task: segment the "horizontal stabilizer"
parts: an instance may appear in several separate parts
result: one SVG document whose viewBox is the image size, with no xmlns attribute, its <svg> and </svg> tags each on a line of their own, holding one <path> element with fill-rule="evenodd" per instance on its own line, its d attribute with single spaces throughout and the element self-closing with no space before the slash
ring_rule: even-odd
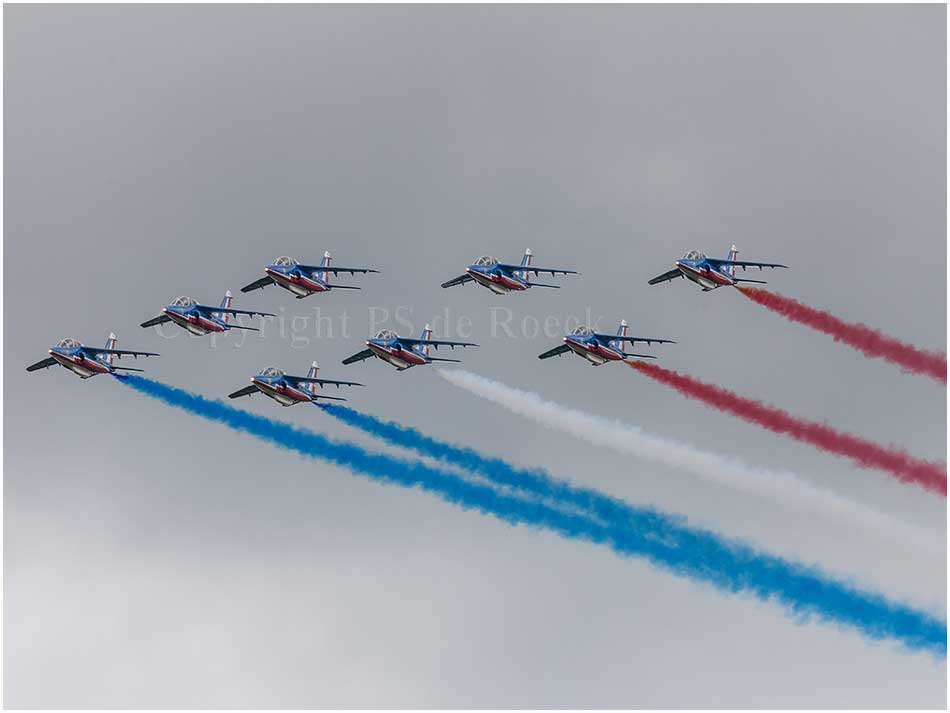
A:
<svg viewBox="0 0 950 713">
<path fill-rule="evenodd" d="M 532 283 L 526 283 L 531 287 L 542 287 L 547 288 L 560 289 L 560 285 L 552 285 L 548 284 L 538 283 L 530 282 Z"/>
<path fill-rule="evenodd" d="M 652 355 L 648 355 L 633 353 L 624 353 L 624 357 L 634 357 L 638 358 L 657 359 L 657 357 Z"/>
<path fill-rule="evenodd" d="M 765 281 L 760 280 L 746 279 L 734 278 L 734 281 L 738 283 L 748 283 L 765 284 L 769 284 Z"/>
<path fill-rule="evenodd" d="M 461 360 L 457 359 L 447 358 L 429 357 L 430 361 L 449 362 L 457 363 L 461 363 Z"/>
<path fill-rule="evenodd" d="M 356 286 L 348 286 L 336 284 L 329 284 L 328 286 L 330 290 L 338 289 L 361 290 L 363 288 Z"/>
<path fill-rule="evenodd" d="M 229 327 L 231 329 L 240 329 L 250 331 L 260 331 L 259 328 L 249 327 L 250 326 L 245 326 L 234 324 L 230 324 Z"/>
<path fill-rule="evenodd" d="M 140 372 L 144 372 L 145 370 L 144 369 L 128 367 L 120 366 L 113 366 L 113 369 L 118 370 L 131 371 Z"/>
</svg>

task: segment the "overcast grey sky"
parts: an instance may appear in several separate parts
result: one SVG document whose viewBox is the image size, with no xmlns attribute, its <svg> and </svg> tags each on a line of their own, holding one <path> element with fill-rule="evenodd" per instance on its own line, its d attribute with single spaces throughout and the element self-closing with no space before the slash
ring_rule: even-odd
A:
<svg viewBox="0 0 950 713">
<path fill-rule="evenodd" d="M 456 390 L 427 367 L 398 373 L 376 360 L 345 367 L 339 361 L 361 347 L 374 309 L 405 312 L 415 331 L 448 308 L 451 326 L 464 314 L 481 348 L 464 353 L 465 368 L 565 403 L 772 468 L 785 469 L 939 533 L 945 526 L 945 501 L 719 414 L 615 364 L 594 370 L 575 358 L 537 362 L 552 339 L 491 336 L 491 307 L 509 308 L 514 318 L 599 314 L 610 329 L 624 316 L 634 331 L 678 340 L 659 351 L 663 364 L 932 459 L 946 454 L 945 389 L 784 321 L 726 289 L 704 294 L 683 280 L 653 288 L 645 283 L 691 247 L 722 256 L 735 241 L 744 258 L 781 261 L 793 268 L 768 277 L 777 290 L 923 346 L 946 348 L 945 13 L 944 6 L 466 6 L 47 6 L 4 7 L 5 465 L 4 680 L 7 707 L 945 707 L 946 663 L 827 626 L 795 623 L 777 607 L 717 592 L 597 548 L 464 512 L 418 492 L 384 487 L 293 456 L 146 399 L 102 377 L 82 382 L 60 368 L 28 375 L 23 369 L 64 335 L 98 345 L 114 329 L 122 346 L 161 351 L 148 375 L 203 394 L 223 396 L 268 364 L 299 374 L 316 358 L 326 377 L 363 381 L 350 404 L 449 439 L 652 505 L 945 614 L 946 565 L 809 515 L 568 439 Z M 237 303 L 281 314 L 261 337 L 164 338 L 137 326 L 178 294 L 212 302 L 230 287 Z M 281 289 L 236 293 L 278 254 L 316 263 L 326 249 L 342 264 L 376 266 L 383 274 L 344 280 L 365 288 L 296 300 Z M 481 253 L 516 261 L 529 246 L 542 264 L 577 268 L 583 275 L 556 279 L 564 288 L 499 297 L 474 287 L 439 289 Z M 371 444 L 315 410 L 252 397 L 240 405 L 258 413 Z M 349 332 L 313 337 L 315 308 L 336 323 L 349 314 Z"/>
</svg>

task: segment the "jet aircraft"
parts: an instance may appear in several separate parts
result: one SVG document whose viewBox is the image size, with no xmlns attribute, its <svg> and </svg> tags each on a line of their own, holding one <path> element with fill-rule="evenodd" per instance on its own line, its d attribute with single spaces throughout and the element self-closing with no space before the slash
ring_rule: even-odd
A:
<svg viewBox="0 0 950 713">
<path fill-rule="evenodd" d="M 176 299 L 162 310 L 162 314 L 142 323 L 141 327 L 145 328 L 171 321 L 195 335 L 204 335 L 212 332 L 219 333 L 233 328 L 254 331 L 259 329 L 230 323 L 231 315 L 245 314 L 251 316 L 274 316 L 273 314 L 259 311 L 231 309 L 232 295 L 228 290 L 218 308 L 197 303 L 193 298 L 183 296 Z"/>
<path fill-rule="evenodd" d="M 723 286 L 735 286 L 739 283 L 747 283 L 768 284 L 764 281 L 736 277 L 736 267 L 742 267 L 744 272 L 748 267 L 769 268 L 787 268 L 787 265 L 771 263 L 743 261 L 735 260 L 738 253 L 737 247 L 733 244 L 727 258 L 723 259 L 707 257 L 704 253 L 694 250 L 687 252 L 684 257 L 674 262 L 675 268 L 650 280 L 648 284 L 652 285 L 677 278 L 684 277 L 698 284 L 705 292 Z"/>
<path fill-rule="evenodd" d="M 273 264 L 264 267 L 265 276 L 243 287 L 241 291 L 245 293 L 274 284 L 294 294 L 298 300 L 315 293 L 328 291 L 332 289 L 361 289 L 360 287 L 334 284 L 330 284 L 330 274 L 336 276 L 344 272 L 353 275 L 357 273 L 378 273 L 378 270 L 367 268 L 330 267 L 331 255 L 326 251 L 320 265 L 307 265 L 298 263 L 295 259 L 285 256 L 278 257 Z"/>
<path fill-rule="evenodd" d="M 532 252 L 527 248 L 520 265 L 502 263 L 492 256 L 483 256 L 467 267 L 464 274 L 442 283 L 442 289 L 472 281 L 489 289 L 497 294 L 505 294 L 512 291 L 522 291 L 534 287 L 560 288 L 559 286 L 529 281 L 529 272 L 537 277 L 541 272 L 554 274 L 578 274 L 574 270 L 540 267 L 531 265 Z"/>
<path fill-rule="evenodd" d="M 314 360 L 306 377 L 289 375 L 274 367 L 267 367 L 251 380 L 251 384 L 228 395 L 232 399 L 260 392 L 286 407 L 301 403 L 315 403 L 320 399 L 345 401 L 345 398 L 325 395 L 317 391 L 326 385 L 343 386 L 363 386 L 356 382 L 330 380 L 317 378 L 319 368 L 318 363 Z"/>
<path fill-rule="evenodd" d="M 478 345 L 470 342 L 437 340 L 430 339 L 432 331 L 430 325 L 426 323 L 420 339 L 404 338 L 389 330 L 383 330 L 365 342 L 367 348 L 343 360 L 342 364 L 350 364 L 373 357 L 377 357 L 390 364 L 400 371 L 419 365 L 428 364 L 435 361 L 460 363 L 460 360 L 430 356 L 430 347 L 437 349 L 441 346 L 449 346 L 454 350 L 455 346 L 465 347 Z"/>
<path fill-rule="evenodd" d="M 83 379 L 89 378 L 98 374 L 113 373 L 117 370 L 141 372 L 145 370 L 129 367 L 115 366 L 114 360 L 123 356 L 144 357 L 160 355 L 150 352 L 114 349 L 117 341 L 114 333 L 110 333 L 105 347 L 100 348 L 84 345 L 74 338 L 66 338 L 48 350 L 50 356 L 27 367 L 27 371 L 34 371 L 47 368 L 58 364 L 70 370 Z"/>
<path fill-rule="evenodd" d="M 624 352 L 623 347 L 625 342 L 633 343 L 642 342 L 647 344 L 658 343 L 676 343 L 671 340 L 633 336 L 628 336 L 628 323 L 622 319 L 615 335 L 594 332 L 589 326 L 579 326 L 563 338 L 564 343 L 539 355 L 539 359 L 545 359 L 571 352 L 587 360 L 595 367 L 611 361 L 622 361 L 630 357 L 655 359 L 656 356 Z"/>
</svg>

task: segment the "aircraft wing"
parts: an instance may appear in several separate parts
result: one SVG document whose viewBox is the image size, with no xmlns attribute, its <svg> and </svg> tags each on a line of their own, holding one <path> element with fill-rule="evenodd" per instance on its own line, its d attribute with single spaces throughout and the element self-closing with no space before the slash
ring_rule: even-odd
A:
<svg viewBox="0 0 950 713">
<path fill-rule="evenodd" d="M 757 267 L 761 269 L 766 267 L 771 268 L 787 268 L 788 266 L 781 264 L 732 260 L 712 258 L 707 258 L 707 262 L 717 267 L 728 266 L 737 266 L 745 269 L 748 267 Z"/>
<path fill-rule="evenodd" d="M 244 314 L 252 316 L 277 316 L 273 314 L 254 310 L 244 310 L 231 308 L 215 307 L 204 305 L 197 305 L 196 307 L 200 310 L 206 312 L 228 313 L 236 315 L 240 314 Z"/>
<path fill-rule="evenodd" d="M 51 357 L 49 357 L 26 367 L 26 370 L 32 372 L 40 369 L 44 369 L 54 365 L 57 363 L 55 359 Z"/>
<path fill-rule="evenodd" d="M 97 354 L 110 354 L 118 356 L 120 358 L 123 356 L 132 356 L 134 357 L 143 356 L 147 357 L 152 356 L 161 356 L 157 353 L 138 351 L 101 348 L 87 347 L 88 351 Z"/>
<path fill-rule="evenodd" d="M 558 274 L 579 274 L 578 271 L 566 269 L 541 267 L 532 265 L 527 266 L 510 264 L 499 263 L 497 266 L 507 271 L 517 272 L 520 271 L 534 273 L 536 277 L 541 272 L 553 275 Z"/>
<path fill-rule="evenodd" d="M 165 314 L 158 316 L 144 322 L 139 326 L 146 328 L 168 322 L 172 319 Z"/>
<path fill-rule="evenodd" d="M 297 265 L 300 269 L 311 272 L 328 272 L 337 276 L 341 273 L 345 273 L 353 275 L 359 273 L 379 273 L 378 270 L 367 268 L 357 268 L 333 266 L 305 265 Z"/>
<path fill-rule="evenodd" d="M 400 337 L 399 341 L 404 344 L 409 345 L 427 345 L 435 347 L 437 349 L 441 346 L 449 346 L 454 349 L 454 347 L 459 346 L 463 347 L 472 346 L 476 347 L 479 346 L 478 344 L 458 341 L 436 340 L 427 340 L 411 338 L 406 338 Z"/>
<path fill-rule="evenodd" d="M 257 289 L 261 289 L 273 283 L 272 277 L 266 276 L 251 283 L 241 288 L 242 292 L 246 293 Z"/>
<path fill-rule="evenodd" d="M 342 361 L 343 364 L 349 364 L 361 361 L 374 356 L 373 350 L 369 349 L 365 349 L 347 358 Z"/>
<path fill-rule="evenodd" d="M 285 375 L 284 378 L 288 381 L 298 383 L 313 383 L 318 384 L 322 387 L 324 385 L 334 385 L 338 387 L 343 386 L 363 386 L 361 383 L 355 382 L 331 380 L 326 379 Z"/>
<path fill-rule="evenodd" d="M 635 336 L 623 336 L 595 333 L 595 337 L 605 342 L 613 341 L 622 342 L 629 342 L 632 344 L 638 342 L 642 342 L 647 344 L 658 343 L 677 343 L 671 340 L 655 338 L 650 338 Z"/>
<path fill-rule="evenodd" d="M 539 355 L 538 358 L 541 359 L 545 359 L 550 358 L 555 356 L 559 356 L 570 351 L 570 347 L 564 344 L 562 344 Z"/>
<path fill-rule="evenodd" d="M 465 284 L 466 282 L 473 281 L 473 279 L 468 273 L 464 274 L 442 283 L 441 287 L 444 288 Z"/>
<path fill-rule="evenodd" d="M 245 396 L 248 396 L 258 391 L 257 387 L 253 385 L 249 385 L 232 393 L 228 395 L 228 398 L 233 399 Z"/>
<path fill-rule="evenodd" d="M 649 280 L 648 284 L 652 285 L 671 280 L 679 277 L 683 277 L 683 273 L 678 269 L 673 269 Z"/>
</svg>

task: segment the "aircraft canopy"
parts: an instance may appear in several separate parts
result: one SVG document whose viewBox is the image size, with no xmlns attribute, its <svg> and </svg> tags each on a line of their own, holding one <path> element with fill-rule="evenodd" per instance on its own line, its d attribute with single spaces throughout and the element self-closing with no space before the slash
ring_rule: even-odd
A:
<svg viewBox="0 0 950 713">
<path fill-rule="evenodd" d="M 293 266 L 299 264 L 297 260 L 294 259 L 287 256 L 281 256 L 274 261 L 274 265 L 281 266 Z"/>
<path fill-rule="evenodd" d="M 707 256 L 703 253 L 699 251 L 695 250 L 690 250 L 684 255 L 684 259 L 697 260 L 706 259 Z"/>
<path fill-rule="evenodd" d="M 375 335 L 374 339 L 381 340 L 387 340 L 396 338 L 398 336 L 394 331 L 384 329 L 380 331 Z"/>
<path fill-rule="evenodd" d="M 492 266 L 498 264 L 499 261 L 495 258 L 491 256 L 486 255 L 478 258 L 473 264 L 479 266 Z"/>
<path fill-rule="evenodd" d="M 81 344 L 78 340 L 71 338 L 63 338 L 57 345 L 57 347 L 69 349 L 74 348 L 81 346 Z"/>
<path fill-rule="evenodd" d="M 283 376 L 283 371 L 275 367 L 266 367 L 258 374 L 261 376 L 270 377 L 279 376 Z"/>
<path fill-rule="evenodd" d="M 571 333 L 572 335 L 579 336 L 587 336 L 594 333 L 589 327 L 581 325 L 575 328 Z"/>
<path fill-rule="evenodd" d="M 176 306 L 189 307 L 198 303 L 195 300 L 189 297 L 185 296 L 180 296 L 172 302 L 172 306 Z"/>
</svg>

